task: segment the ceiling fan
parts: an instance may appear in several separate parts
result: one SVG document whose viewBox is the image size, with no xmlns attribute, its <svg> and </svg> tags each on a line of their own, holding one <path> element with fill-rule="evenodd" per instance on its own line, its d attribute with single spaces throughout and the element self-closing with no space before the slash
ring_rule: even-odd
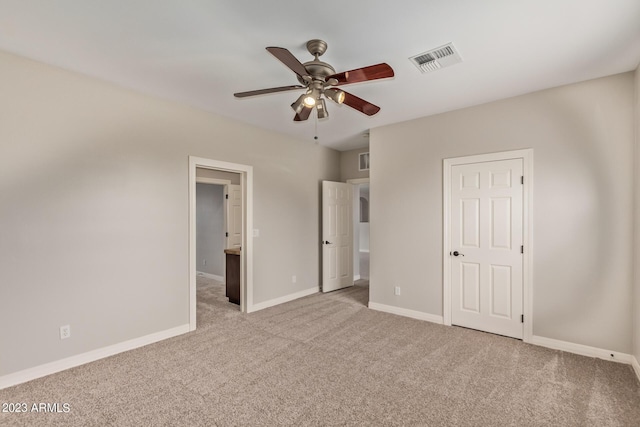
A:
<svg viewBox="0 0 640 427">
<path fill-rule="evenodd" d="M 324 40 L 314 39 L 306 43 L 307 50 L 316 58 L 314 60 L 302 63 L 287 49 L 279 47 L 266 47 L 268 51 L 295 73 L 300 84 L 296 85 L 279 87 L 243 92 L 235 93 L 235 97 L 240 98 L 292 90 L 305 89 L 305 91 L 291 106 L 295 112 L 294 121 L 303 121 L 308 119 L 314 106 L 319 119 L 328 117 L 325 101 L 325 97 L 339 104 L 344 104 L 369 116 L 376 114 L 380 109 L 380 107 L 336 87 L 348 84 L 393 77 L 395 72 L 388 64 L 382 63 L 339 73 L 330 65 L 317 59 L 327 51 L 327 44 Z"/>
</svg>

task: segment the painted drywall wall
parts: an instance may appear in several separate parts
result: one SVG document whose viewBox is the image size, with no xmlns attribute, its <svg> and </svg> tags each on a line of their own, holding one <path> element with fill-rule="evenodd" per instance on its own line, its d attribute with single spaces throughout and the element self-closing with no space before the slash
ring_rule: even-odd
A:
<svg viewBox="0 0 640 427">
<path fill-rule="evenodd" d="M 364 223 L 360 222 L 359 225 L 359 236 L 360 240 L 359 247 L 360 251 L 369 252 L 370 250 L 370 223 Z"/>
<path fill-rule="evenodd" d="M 633 241 L 633 72 L 551 89 L 474 107 L 375 129 L 371 133 L 371 301 L 442 316 L 443 235 L 442 176 L 444 158 L 528 148 L 534 149 L 533 287 L 533 335 L 627 353 L 631 353 Z M 402 286 L 402 296 L 394 296 L 393 286 Z"/>
<path fill-rule="evenodd" d="M 196 184 L 196 255 L 197 271 L 221 277 L 225 275 L 223 266 L 225 237 L 224 220 L 224 186 L 211 184 Z"/>
<path fill-rule="evenodd" d="M 0 52 L 0 291 L 0 324 L 13 326 L 0 329 L 0 376 L 190 323 L 189 321 L 188 159 L 189 155 L 254 166 L 254 224 L 261 236 L 254 239 L 254 302 L 259 303 L 319 286 L 320 180 L 340 180 L 339 153 L 318 145 L 265 131 L 206 112 L 139 94 L 101 81 Z M 59 326 L 71 325 L 71 339 L 59 340 Z M 297 283 L 292 283 L 291 275 L 297 275 Z"/>
<path fill-rule="evenodd" d="M 635 72 L 635 108 L 634 112 L 635 126 L 635 213 L 634 217 L 635 235 L 635 248 L 634 246 L 635 262 L 633 309 L 634 318 L 633 331 L 633 342 L 634 346 L 633 355 L 640 364 L 640 65 Z"/>
<path fill-rule="evenodd" d="M 341 181 L 345 182 L 350 179 L 369 178 L 369 170 L 359 171 L 359 154 L 369 152 L 368 146 L 363 148 L 340 152 L 340 159 Z"/>
<path fill-rule="evenodd" d="M 358 227 L 359 231 L 359 250 L 362 251 L 369 252 L 370 248 L 370 233 L 369 210 L 369 200 L 370 196 L 369 187 L 369 183 L 360 185 L 359 197 L 360 207 Z"/>
<path fill-rule="evenodd" d="M 352 223 L 353 233 L 353 250 L 352 254 L 354 262 L 353 263 L 353 270 L 354 280 L 361 279 L 360 267 L 360 263 L 355 261 L 359 259 L 360 233 L 359 220 L 360 212 L 359 214 L 360 207 L 359 198 L 361 185 L 353 185 L 353 194 L 352 203 L 353 219 Z"/>
</svg>

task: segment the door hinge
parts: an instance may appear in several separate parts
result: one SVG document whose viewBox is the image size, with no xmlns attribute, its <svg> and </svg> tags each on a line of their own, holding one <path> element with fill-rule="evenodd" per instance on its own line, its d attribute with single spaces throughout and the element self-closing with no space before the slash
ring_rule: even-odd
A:
<svg viewBox="0 0 640 427">
<path fill-rule="evenodd" d="M 229 199 L 229 195 L 227 193 L 225 196 L 225 199 Z"/>
<path fill-rule="evenodd" d="M 228 237 L 229 235 L 229 233 L 227 232 L 225 232 L 225 237 Z"/>
<path fill-rule="evenodd" d="M 521 323 L 524 323 L 524 314 L 522 314 L 521 317 Z"/>
<path fill-rule="evenodd" d="M 524 247 L 525 246 L 521 245 L 521 254 L 525 253 L 524 252 Z"/>
<path fill-rule="evenodd" d="M 524 176 L 521 176 L 521 184 L 524 184 Z"/>
</svg>

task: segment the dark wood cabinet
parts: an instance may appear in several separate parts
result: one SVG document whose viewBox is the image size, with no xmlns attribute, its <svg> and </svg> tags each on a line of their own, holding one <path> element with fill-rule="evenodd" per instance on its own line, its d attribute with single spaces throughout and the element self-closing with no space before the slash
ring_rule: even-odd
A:
<svg viewBox="0 0 640 427">
<path fill-rule="evenodd" d="M 231 303 L 240 305 L 240 248 L 224 249 L 226 260 L 226 295 Z"/>
</svg>

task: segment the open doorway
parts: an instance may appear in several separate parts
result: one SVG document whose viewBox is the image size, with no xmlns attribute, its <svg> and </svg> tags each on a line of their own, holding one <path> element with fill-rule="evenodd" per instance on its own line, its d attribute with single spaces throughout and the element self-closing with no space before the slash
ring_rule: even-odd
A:
<svg viewBox="0 0 640 427">
<path fill-rule="evenodd" d="M 242 243 L 242 200 L 241 177 L 239 173 L 202 168 L 196 168 L 196 286 L 197 310 L 205 310 L 209 315 L 213 311 L 240 311 L 239 266 L 238 255 L 229 256 L 230 249 L 241 249 Z M 198 322 L 205 319 L 211 320 L 212 316 L 198 313 Z"/>
<path fill-rule="evenodd" d="M 360 279 L 369 281 L 369 261 L 370 257 L 369 242 L 370 229 L 369 216 L 369 183 L 363 183 L 358 185 L 359 189 L 358 203 L 359 207 L 358 218 L 358 247 L 357 260 L 353 260 L 358 262 Z"/>
<path fill-rule="evenodd" d="M 239 312 L 253 312 L 253 244 L 248 231 L 252 229 L 253 195 L 253 172 L 251 166 L 237 164 L 195 157 L 189 157 L 189 306 L 190 330 L 195 330 L 197 321 L 197 282 L 207 274 L 212 281 L 222 278 L 226 286 L 233 275 L 226 269 L 229 249 L 237 256 L 237 266 L 234 270 L 234 280 L 237 280 L 239 294 L 237 298 L 240 308 Z M 224 218 L 225 229 L 224 234 L 225 239 L 221 245 L 222 236 L 216 238 L 213 231 L 213 244 L 219 248 L 210 247 L 206 248 L 198 247 L 198 184 L 215 187 L 224 186 L 223 194 L 226 206 Z M 203 271 L 209 262 L 220 267 L 214 272 Z M 204 210 L 215 211 L 216 207 L 212 202 L 208 207 L 203 206 Z M 204 194 L 215 194 L 220 189 L 210 188 L 210 191 L 204 190 Z M 223 248 L 225 262 L 221 262 L 219 247 Z M 203 251 L 207 249 L 210 253 L 206 255 Z M 224 248 L 231 244 L 232 248 Z M 231 214 L 234 210 L 238 215 Z M 206 260 L 211 255 L 211 261 Z"/>
<path fill-rule="evenodd" d="M 196 273 L 196 299 L 197 321 L 199 327 L 217 323 L 219 318 L 240 311 L 239 305 L 234 304 L 237 300 L 232 301 L 227 290 L 227 263 L 225 257 L 225 250 L 227 246 L 227 197 L 229 184 L 212 182 L 208 179 L 201 177 L 204 172 L 219 172 L 211 170 L 198 168 L 196 174 L 196 256 L 197 260 Z"/>
<path fill-rule="evenodd" d="M 204 277 L 224 283 L 225 277 L 224 251 L 226 244 L 226 232 L 225 185 L 201 182 L 198 178 L 196 186 L 196 242 L 197 272 L 198 277 Z"/>
<path fill-rule="evenodd" d="M 353 249 L 353 268 L 355 285 L 368 287 L 369 283 L 370 259 L 369 234 L 370 230 L 369 216 L 370 196 L 370 185 L 369 178 L 363 178 L 359 179 L 346 180 L 353 185 L 353 226 L 354 234 Z"/>
</svg>

